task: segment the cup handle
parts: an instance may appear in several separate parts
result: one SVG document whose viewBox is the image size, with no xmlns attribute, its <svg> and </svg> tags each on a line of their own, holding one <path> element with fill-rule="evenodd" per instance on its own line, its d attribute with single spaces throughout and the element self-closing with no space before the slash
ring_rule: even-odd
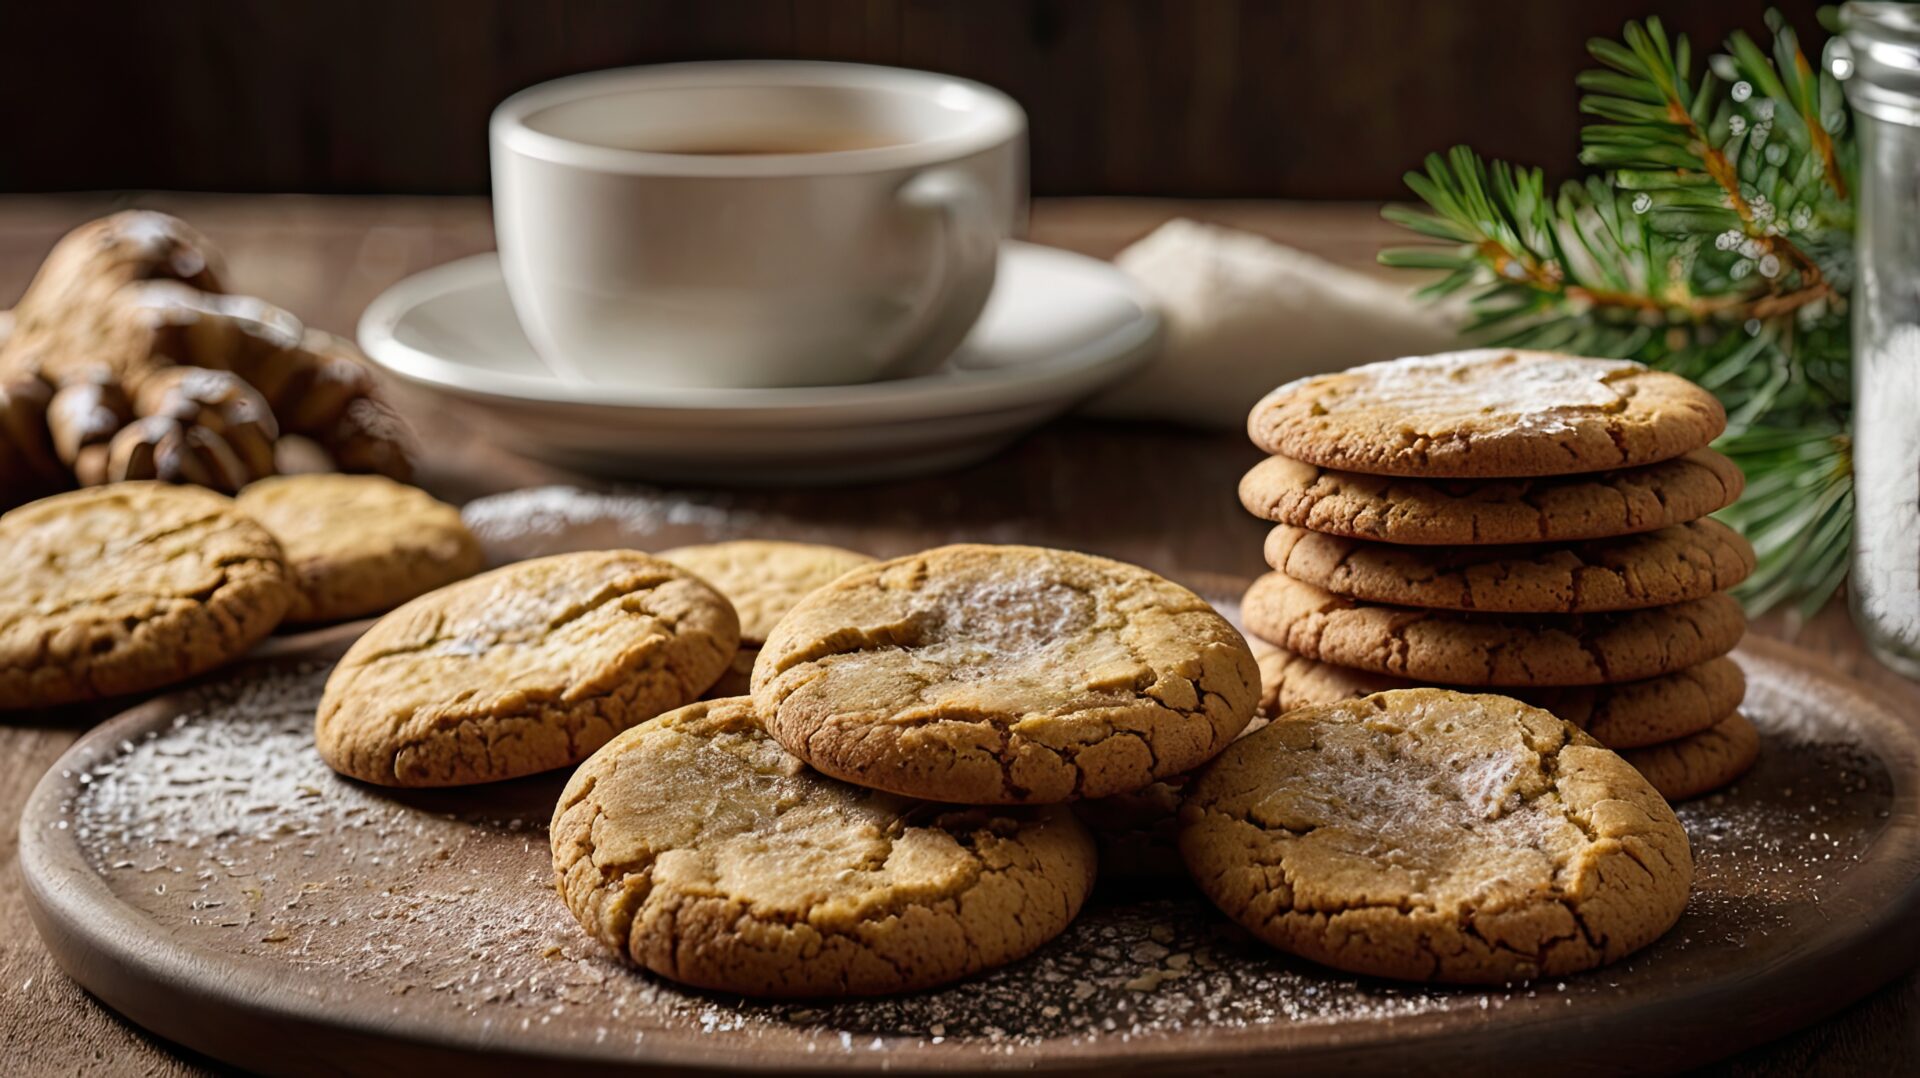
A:
<svg viewBox="0 0 1920 1078">
<path fill-rule="evenodd" d="M 995 280 L 999 232 L 987 194 L 979 183 L 960 169 L 936 168 L 917 174 L 898 189 L 895 197 L 909 213 L 933 217 L 938 233 L 935 256 L 938 276 L 918 302 L 889 351 L 898 358 L 886 372 L 890 377 L 922 373 L 945 361 L 977 319 Z"/>
</svg>

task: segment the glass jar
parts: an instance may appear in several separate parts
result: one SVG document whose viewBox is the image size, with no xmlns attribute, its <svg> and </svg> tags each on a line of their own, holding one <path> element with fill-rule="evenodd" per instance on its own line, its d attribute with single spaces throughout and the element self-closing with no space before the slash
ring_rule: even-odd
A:
<svg viewBox="0 0 1920 1078">
<path fill-rule="evenodd" d="M 1852 2 L 1843 7 L 1844 46 L 1831 53 L 1831 66 L 1853 106 L 1860 157 L 1856 226 L 1856 281 L 1852 310 L 1854 401 L 1853 448 L 1856 513 L 1849 595 L 1856 624 L 1878 658 L 1909 677 L 1920 677 L 1920 5 L 1888 2 Z"/>
</svg>

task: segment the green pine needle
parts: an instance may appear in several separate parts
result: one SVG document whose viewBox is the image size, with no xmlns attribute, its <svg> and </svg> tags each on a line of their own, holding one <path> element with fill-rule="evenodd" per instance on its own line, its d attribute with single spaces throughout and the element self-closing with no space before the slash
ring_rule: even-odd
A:
<svg viewBox="0 0 1920 1078">
<path fill-rule="evenodd" d="M 1737 31 L 1697 72 L 1686 37 L 1670 38 L 1657 18 L 1625 26 L 1621 38 L 1588 43 L 1599 68 L 1578 74 L 1581 112 L 1598 119 L 1582 128 L 1581 162 L 1601 172 L 1550 191 L 1540 169 L 1484 160 L 1465 146 L 1430 156 L 1405 181 L 1428 208 L 1388 207 L 1383 216 L 1431 242 L 1381 251 L 1383 264 L 1446 272 L 1420 296 L 1469 295 L 1464 333 L 1476 343 L 1636 359 L 1690 378 L 1720 396 L 1730 423 L 1718 445 L 1749 477 L 1745 497 L 1720 515 L 1754 542 L 1759 566 L 1739 594 L 1755 612 L 1789 602 L 1808 614 L 1828 600 L 1846 573 L 1853 513 L 1850 447 L 1846 434 L 1850 395 L 1848 309 L 1856 156 L 1845 98 L 1823 64 L 1809 62 L 1792 27 L 1769 10 L 1770 48 Z"/>
</svg>

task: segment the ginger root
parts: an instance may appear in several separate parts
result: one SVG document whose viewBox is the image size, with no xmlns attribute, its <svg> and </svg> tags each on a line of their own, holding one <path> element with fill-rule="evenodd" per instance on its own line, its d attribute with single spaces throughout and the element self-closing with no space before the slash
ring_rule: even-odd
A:
<svg viewBox="0 0 1920 1078">
<path fill-rule="evenodd" d="M 24 499 L 59 491 L 66 473 L 57 457 L 48 423 L 53 391 L 51 386 L 37 375 L 25 374 L 0 379 L 0 491 L 17 492 Z M 0 506 L 8 500 L 0 496 Z"/>
<path fill-rule="evenodd" d="M 0 331 L 0 496 L 36 496 L 50 487 L 141 479 L 196 483 L 229 492 L 275 471 L 275 444 L 286 434 L 316 443 L 340 470 L 377 472 L 403 479 L 410 473 L 406 433 L 397 419 L 375 399 L 372 373 L 349 342 L 305 327 L 292 314 L 256 298 L 226 293 L 217 255 L 205 238 L 175 217 L 147 211 L 127 211 L 83 225 L 56 244 Z"/>
</svg>

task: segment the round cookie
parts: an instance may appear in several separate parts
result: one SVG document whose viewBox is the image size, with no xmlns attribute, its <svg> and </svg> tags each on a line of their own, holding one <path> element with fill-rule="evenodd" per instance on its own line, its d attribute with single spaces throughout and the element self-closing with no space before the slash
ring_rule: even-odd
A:
<svg viewBox="0 0 1920 1078">
<path fill-rule="evenodd" d="M 292 584 L 278 545 L 266 531 L 243 515 L 229 498 L 195 487 L 138 481 L 76 491 L 36 501 L 0 516 L 0 709 L 47 706 L 145 691 L 170 685 L 236 658 L 272 631 L 293 599 Z"/>
<path fill-rule="evenodd" d="M 1730 784 L 1746 773 L 1757 759 L 1760 743 L 1758 730 L 1742 715 L 1735 711 L 1710 729 L 1670 742 L 1627 751 L 1621 754 L 1668 800 L 1677 801 L 1699 796 Z"/>
<path fill-rule="evenodd" d="M 1535 687 L 1608 684 L 1642 680 L 1676 672 L 1728 653 L 1744 634 L 1745 618 L 1737 602 L 1721 594 L 1670 606 L 1605 614 L 1546 616 L 1475 614 L 1357 603 L 1273 571 L 1257 579 L 1243 598 L 1242 616 L 1250 632 L 1294 654 L 1340 666 L 1447 685 Z"/>
<path fill-rule="evenodd" d="M 481 546 L 461 521 L 458 510 L 415 488 L 378 475 L 310 474 L 264 478 L 249 485 L 236 497 L 239 508 L 268 529 L 280 543 L 298 584 L 298 595 L 286 620 L 299 623 L 345 620 L 385 612 L 417 596 L 478 572 L 485 564 Z"/>
<path fill-rule="evenodd" d="M 1283 524 L 1271 531 L 1264 548 L 1268 564 L 1292 578 L 1349 598 L 1406 606 L 1497 613 L 1594 613 L 1669 605 L 1729 590 L 1747 578 L 1755 567 L 1753 547 L 1731 529 L 1709 518 L 1633 536 L 1554 546 L 1423 548 L 1374 543 L 1326 535 Z"/>
<path fill-rule="evenodd" d="M 1639 533 L 1701 518 L 1733 504 L 1744 490 L 1744 475 L 1731 459 L 1711 450 L 1699 450 L 1670 460 L 1633 469 L 1577 476 L 1459 481 L 1392 478 L 1328 469 L 1282 457 L 1268 457 L 1245 474 L 1238 487 L 1242 504 L 1256 516 L 1330 535 L 1409 545 L 1486 545 L 1587 540 Z"/>
<path fill-rule="evenodd" d="M 712 584 L 733 603 L 741 622 L 741 646 L 727 672 L 706 694 L 711 698 L 749 694 L 752 671 L 760 647 L 775 624 L 801 598 L 852 569 L 876 560 L 868 555 L 827 545 L 761 540 L 740 540 L 673 548 L 654 555 L 678 565 Z"/>
<path fill-rule="evenodd" d="M 1047 803 L 1130 792 L 1207 760 L 1242 730 L 1254 713 L 1260 690 L 1257 664 L 1238 632 L 1199 596 L 1141 568 L 1090 555 L 1025 546 L 957 545 L 856 569 L 806 597 L 779 623 L 760 654 L 753 676 L 753 696 L 773 735 L 791 751 L 828 775 L 906 795 L 964 803 Z"/>
<path fill-rule="evenodd" d="M 1419 981 L 1492 984 L 1563 975 L 1613 962 L 1659 938 L 1678 919 L 1687 902 L 1693 867 L 1685 831 L 1664 799 L 1622 759 L 1554 716 L 1504 697 L 1415 688 L 1291 712 L 1229 748 L 1190 785 L 1181 812 L 1180 849 L 1196 881 L 1220 909 L 1264 941 L 1291 953 L 1352 973 Z"/>
<path fill-rule="evenodd" d="M 1092 889 L 1096 858 L 1091 840 L 1069 811 L 1052 808 L 961 808 L 928 804 L 845 784 L 812 772 L 766 735 L 747 698 L 695 703 L 620 733 L 574 773 L 557 806 L 550 831 L 557 890 L 588 933 L 634 962 L 667 978 L 702 988 L 757 996 L 810 997 L 906 992 L 938 985 L 1021 958 L 1067 927 Z"/>
<path fill-rule="evenodd" d="M 676 566 L 631 550 L 563 554 L 509 565 L 421 596 L 382 618 L 349 649 L 327 680 L 316 721 L 316 745 L 328 764 L 343 775 L 387 786 L 420 787 L 462 785 L 507 779 L 576 764 L 623 729 L 696 699 L 725 670 L 737 645 L 738 623 L 730 604 L 707 584 Z"/>
<path fill-rule="evenodd" d="M 1501 693 L 1548 711 L 1582 729 L 1608 748 L 1618 751 L 1663 743 L 1695 734 L 1714 726 L 1737 708 L 1745 695 L 1745 678 L 1737 662 L 1723 656 L 1671 674 L 1640 681 L 1610 685 L 1504 689 Z M 1269 713 L 1360 698 L 1376 692 L 1421 687 L 1416 681 L 1321 663 L 1276 649 L 1259 657 Z"/>
<path fill-rule="evenodd" d="M 1433 478 L 1498 478 L 1574 474 L 1650 464 L 1704 448 L 1726 429 L 1725 411 L 1712 394 L 1681 377 L 1629 361 L 1502 349 L 1482 349 L 1381 362 L 1302 379 L 1279 387 L 1254 406 L 1247 424 L 1252 441 L 1270 452 L 1325 467 L 1375 474 Z"/>
</svg>

